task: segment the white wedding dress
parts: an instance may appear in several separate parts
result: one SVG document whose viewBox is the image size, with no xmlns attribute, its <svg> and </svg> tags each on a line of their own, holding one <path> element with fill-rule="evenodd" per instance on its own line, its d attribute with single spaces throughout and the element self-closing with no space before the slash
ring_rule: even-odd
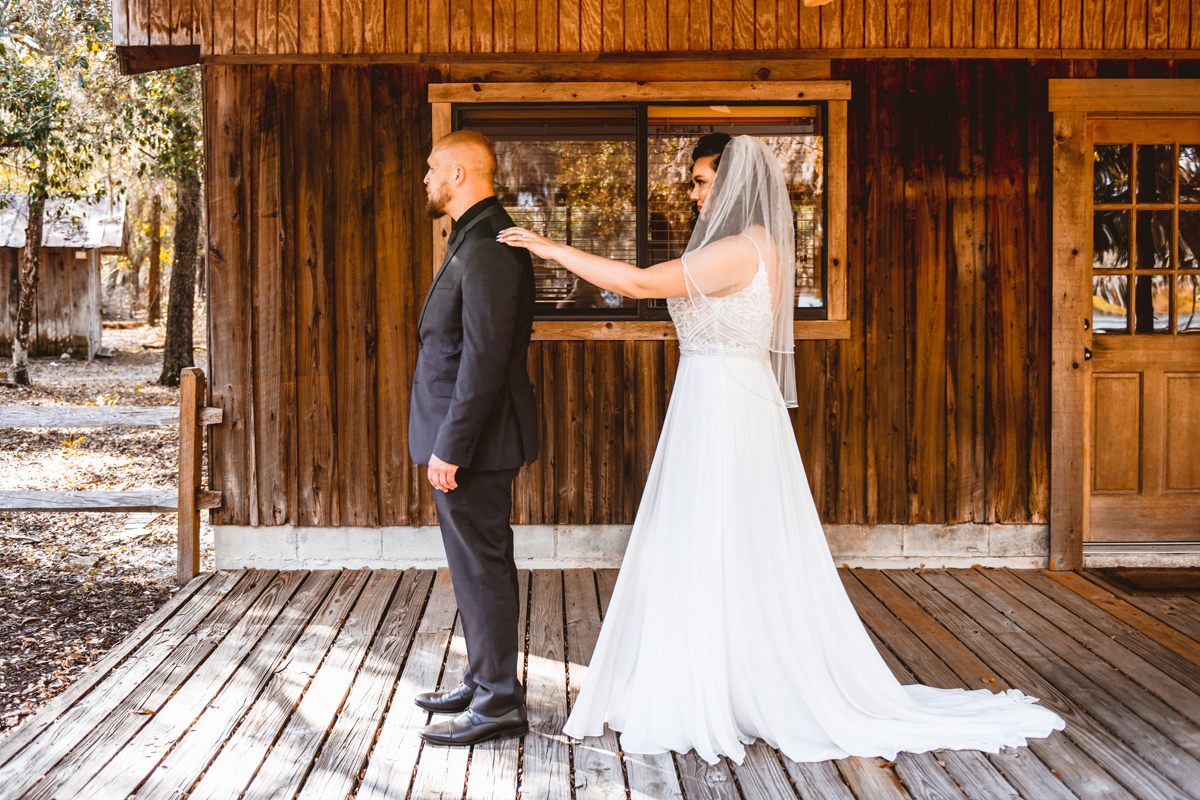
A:
<svg viewBox="0 0 1200 800">
<path fill-rule="evenodd" d="M 760 738 L 800 763 L 862 755 L 893 759 L 899 751 L 921 752 L 942 748 L 996 751 L 1063 728 L 1060 717 L 1014 689 L 1004 693 L 900 685 L 877 652 L 838 578 L 811 495 L 792 427 L 768 356 L 774 320 L 769 277 L 760 255 L 759 271 L 744 289 L 722 297 L 676 298 L 667 302 L 679 336 L 681 357 L 666 418 L 620 574 L 584 684 L 564 730 L 574 739 L 601 735 L 606 722 L 621 734 L 622 749 L 632 753 L 695 752 L 711 764 L 724 754 L 741 764 L 745 745 Z"/>
</svg>

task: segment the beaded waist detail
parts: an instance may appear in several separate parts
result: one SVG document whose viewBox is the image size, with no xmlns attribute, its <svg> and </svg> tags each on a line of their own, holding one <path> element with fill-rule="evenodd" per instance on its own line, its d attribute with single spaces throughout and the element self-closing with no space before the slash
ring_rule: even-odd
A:
<svg viewBox="0 0 1200 800">
<path fill-rule="evenodd" d="M 681 341 L 680 346 L 680 357 L 693 356 L 713 356 L 734 357 L 769 364 L 770 360 L 768 350 L 759 346 L 733 343 L 697 342 L 692 343 Z"/>
</svg>

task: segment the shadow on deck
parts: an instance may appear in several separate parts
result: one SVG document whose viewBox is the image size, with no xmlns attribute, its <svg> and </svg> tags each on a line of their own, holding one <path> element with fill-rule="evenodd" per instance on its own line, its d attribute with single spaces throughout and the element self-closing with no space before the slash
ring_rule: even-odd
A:
<svg viewBox="0 0 1200 800">
<path fill-rule="evenodd" d="M 1066 731 L 998 755 L 954 751 L 808 764 L 797 764 L 761 743 L 750 747 L 744 764 L 707 765 L 694 755 L 624 755 L 614 734 L 572 745 L 560 732 L 589 660 L 616 577 L 615 569 L 522 572 L 525 675 L 533 731 L 523 740 L 493 743 L 469 749 L 423 748 L 416 732 L 428 717 L 409 701 L 414 692 L 457 684 L 466 662 L 450 579 L 445 571 L 364 571 L 220 572 L 196 578 L 111 654 L 0 745 L 0 798 L 294 798 L 586 798 L 939 798 L 1200 798 L 1200 607 L 1194 599 L 1131 596 L 1093 574 L 995 570 L 839 571 L 852 599 L 887 662 L 904 683 L 998 690 L 1011 686 L 1038 697 L 1069 721 Z"/>
</svg>

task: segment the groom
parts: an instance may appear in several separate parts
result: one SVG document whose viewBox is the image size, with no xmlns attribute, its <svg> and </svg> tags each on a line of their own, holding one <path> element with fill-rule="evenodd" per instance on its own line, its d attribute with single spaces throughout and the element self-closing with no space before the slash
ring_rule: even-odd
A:
<svg viewBox="0 0 1200 800">
<path fill-rule="evenodd" d="M 449 214 L 454 221 L 442 267 L 433 280 L 418 326 L 419 347 L 409 416 L 409 447 L 412 460 L 427 466 L 468 652 L 468 666 L 461 684 L 446 691 L 420 694 L 414 700 L 423 709 L 457 716 L 423 727 L 420 737 L 434 745 L 470 745 L 488 740 L 521 736 L 528 731 L 523 689 L 518 676 L 519 596 L 511 526 L 512 483 L 522 464 L 534 462 L 538 454 L 535 400 L 526 362 L 534 311 L 534 276 L 529 251 L 497 243 L 497 234 L 514 223 L 494 196 L 495 153 L 487 137 L 463 130 L 439 139 L 427 160 L 428 215 L 433 219 Z"/>
</svg>

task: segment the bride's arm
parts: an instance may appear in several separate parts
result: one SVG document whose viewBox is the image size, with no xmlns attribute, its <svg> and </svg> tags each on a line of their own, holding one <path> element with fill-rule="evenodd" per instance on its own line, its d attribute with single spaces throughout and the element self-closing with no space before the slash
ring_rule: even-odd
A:
<svg viewBox="0 0 1200 800">
<path fill-rule="evenodd" d="M 511 246 L 524 247 L 541 258 L 555 261 L 568 270 L 596 286 L 635 299 L 686 297 L 697 289 L 685 279 L 682 259 L 673 259 L 642 270 L 634 265 L 587 253 L 576 248 L 558 243 L 525 229 L 515 227 L 502 230 L 497 240 Z M 699 290 L 707 294 L 717 292 L 736 282 L 738 269 L 728 269 L 729 263 L 737 263 L 740 248 L 736 242 L 714 242 L 689 257 L 689 275 L 692 281 L 699 274 L 711 275 L 716 271 L 708 267 L 724 263 L 723 275 L 716 283 L 721 285 L 700 285 Z M 705 279 L 702 284 L 712 284 Z"/>
</svg>

